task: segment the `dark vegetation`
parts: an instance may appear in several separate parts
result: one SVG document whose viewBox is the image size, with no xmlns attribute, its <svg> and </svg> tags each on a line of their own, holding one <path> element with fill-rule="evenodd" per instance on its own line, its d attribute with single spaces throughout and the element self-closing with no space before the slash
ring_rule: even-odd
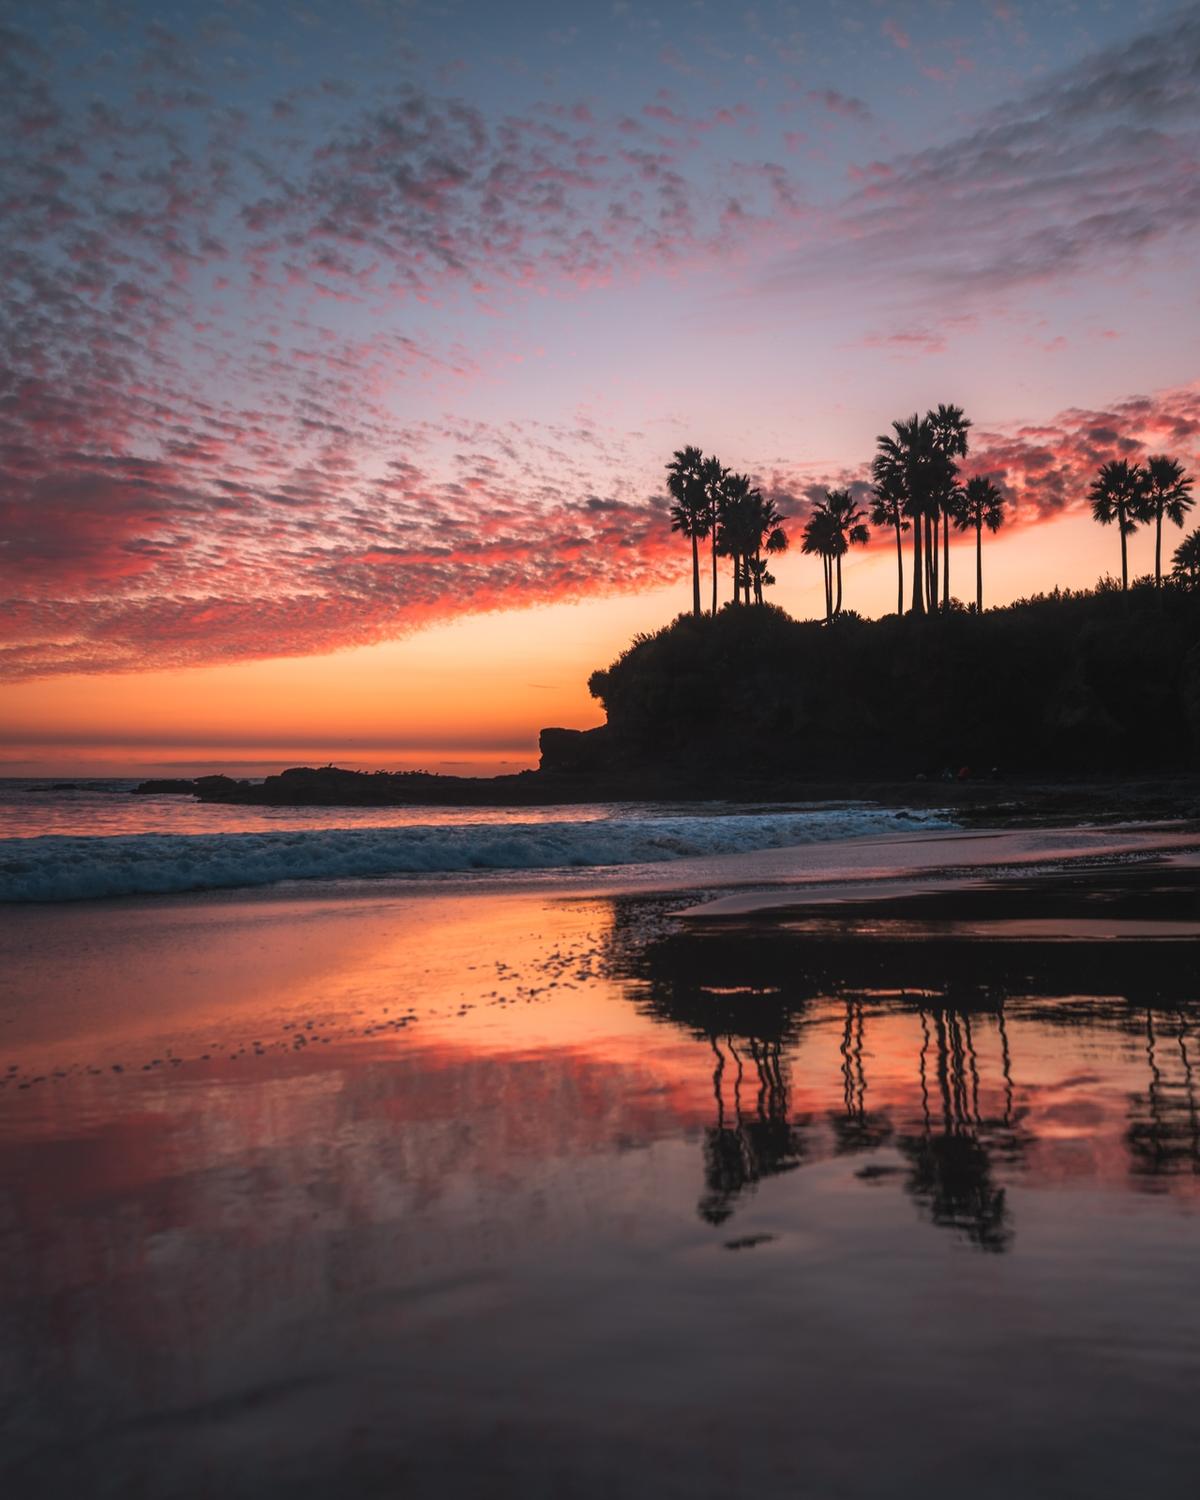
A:
<svg viewBox="0 0 1200 1500">
<path fill-rule="evenodd" d="M 632 764 L 704 765 L 731 776 L 788 770 L 799 779 L 831 776 L 912 778 L 968 768 L 974 778 L 992 773 L 1065 776 L 1200 767 L 1200 590 L 1138 586 L 1126 595 L 1110 585 L 1093 593 L 1045 595 L 980 615 L 952 606 L 933 618 L 889 616 L 874 622 L 846 614 L 829 625 L 794 620 L 778 609 L 726 610 L 714 617 L 682 616 L 666 629 L 639 639 L 610 667 L 593 675 L 588 686 L 605 707 L 610 754 Z"/>
</svg>

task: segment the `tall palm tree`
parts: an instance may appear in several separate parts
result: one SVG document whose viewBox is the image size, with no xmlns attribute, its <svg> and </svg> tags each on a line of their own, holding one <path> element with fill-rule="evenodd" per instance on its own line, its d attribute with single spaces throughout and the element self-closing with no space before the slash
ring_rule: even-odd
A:
<svg viewBox="0 0 1200 1500">
<path fill-rule="evenodd" d="M 1114 460 L 1103 465 L 1089 490 L 1093 518 L 1102 525 L 1117 523 L 1121 540 L 1122 590 L 1128 590 L 1127 539 L 1136 529 L 1140 521 L 1146 519 L 1146 473 L 1136 464 L 1132 465 L 1126 460 Z"/>
<path fill-rule="evenodd" d="M 902 532 L 909 529 L 909 522 L 904 513 L 905 493 L 903 483 L 893 474 L 889 474 L 876 484 L 874 491 L 874 502 L 870 514 L 870 524 L 879 527 L 892 527 L 895 533 L 898 577 L 898 593 L 897 614 L 902 616 L 904 600 Z"/>
<path fill-rule="evenodd" d="M 714 455 L 705 459 L 701 467 L 701 475 L 704 483 L 708 522 L 711 541 L 711 611 L 715 616 L 718 606 L 718 537 L 724 501 L 724 485 L 729 473 Z"/>
<path fill-rule="evenodd" d="M 1194 503 L 1191 497 L 1193 479 L 1185 473 L 1181 462 L 1165 455 L 1149 456 L 1146 462 L 1146 504 L 1148 513 L 1155 520 L 1155 585 L 1161 587 L 1161 551 L 1162 523 L 1164 515 L 1178 527 L 1183 528 L 1186 514 Z"/>
<path fill-rule="evenodd" d="M 940 492 L 937 497 L 937 507 L 941 514 L 943 533 L 942 564 L 942 607 L 949 605 L 949 533 L 958 495 L 956 458 L 966 457 L 968 450 L 968 431 L 972 424 L 965 416 L 963 409 L 953 404 L 940 404 L 926 415 L 933 429 L 936 447 L 946 461 Z M 933 601 L 937 602 L 937 568 L 935 547 L 933 574 Z M 937 511 L 932 518 L 935 529 L 937 524 Z"/>
<path fill-rule="evenodd" d="M 788 550 L 789 539 L 781 524 L 775 524 L 766 535 L 763 544 L 764 549 L 768 555 L 778 555 Z M 763 603 L 762 591 L 764 586 L 773 585 L 776 581 L 775 577 L 765 570 L 765 560 L 756 559 L 756 564 L 762 561 L 762 571 L 755 574 L 755 586 L 756 602 Z"/>
<path fill-rule="evenodd" d="M 670 508 L 671 528 L 690 538 L 692 551 L 693 583 L 693 613 L 698 617 L 701 613 L 699 558 L 698 542 L 709 535 L 710 525 L 703 470 L 703 455 L 698 447 L 689 446 L 675 451 L 672 462 L 667 465 L 667 489 L 673 500 Z"/>
<path fill-rule="evenodd" d="M 754 487 L 748 475 L 727 474 L 723 483 L 723 498 L 718 540 L 718 553 L 732 558 L 734 569 L 734 602 L 750 604 L 753 592 L 755 602 L 762 603 L 762 589 L 767 577 L 760 574 L 756 588 L 751 562 L 761 561 L 763 551 L 779 553 L 787 549 L 788 540 L 782 526 L 783 517 L 773 500 Z"/>
<path fill-rule="evenodd" d="M 843 544 L 833 517 L 822 502 L 816 502 L 803 529 L 801 547 L 803 554 L 821 556 L 823 567 L 825 604 L 825 616 L 827 624 L 833 617 L 833 559 Z"/>
<path fill-rule="evenodd" d="M 835 552 L 836 572 L 836 598 L 833 612 L 835 616 L 841 613 L 843 592 L 842 569 L 842 558 L 852 545 L 865 545 L 869 540 L 870 534 L 866 523 L 866 512 L 858 506 L 848 490 L 826 491 L 825 504 L 832 518 L 834 527 L 841 543 Z"/>
<path fill-rule="evenodd" d="M 976 612 L 982 614 L 982 531 L 985 526 L 993 533 L 999 529 L 1004 518 L 1005 497 L 988 477 L 976 476 L 968 480 L 959 493 L 960 497 L 954 512 L 955 525 L 960 530 L 974 529 L 976 536 Z"/>
<path fill-rule="evenodd" d="M 1200 587 L 1200 527 L 1190 533 L 1177 547 L 1173 556 L 1173 576 L 1181 583 L 1190 588 Z"/>
<path fill-rule="evenodd" d="M 720 515 L 718 534 L 718 554 L 731 559 L 733 570 L 733 603 L 741 604 L 744 578 L 744 559 L 751 549 L 751 533 L 752 485 L 749 476 L 727 472 L 721 484 Z"/>
<path fill-rule="evenodd" d="M 947 487 L 952 462 L 940 448 L 931 417 L 921 418 L 915 413 L 911 418 L 892 422 L 893 434 L 879 436 L 872 471 L 876 486 L 898 487 L 904 495 L 903 510 L 912 522 L 913 546 L 912 561 L 913 573 L 911 613 L 925 613 L 927 598 L 931 608 L 937 603 L 932 581 L 925 568 L 922 550 L 923 533 L 932 541 L 932 519 L 937 509 L 938 498 Z"/>
</svg>

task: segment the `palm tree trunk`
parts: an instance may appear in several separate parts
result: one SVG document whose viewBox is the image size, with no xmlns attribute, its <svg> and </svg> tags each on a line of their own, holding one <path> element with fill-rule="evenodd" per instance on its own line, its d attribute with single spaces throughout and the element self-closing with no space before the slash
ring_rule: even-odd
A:
<svg viewBox="0 0 1200 1500">
<path fill-rule="evenodd" d="M 693 611 L 695 616 L 699 617 L 701 613 L 701 601 L 700 586 L 698 540 L 697 534 L 693 531 L 691 539 L 692 543 L 693 585 Z"/>
<path fill-rule="evenodd" d="M 924 614 L 924 582 L 921 540 L 922 518 L 918 515 L 913 517 L 913 577 L 910 613 Z"/>
<path fill-rule="evenodd" d="M 1155 571 L 1155 587 L 1161 587 L 1161 545 L 1162 511 L 1160 506 L 1156 511 Z"/>
<path fill-rule="evenodd" d="M 1121 543 L 1122 567 L 1122 590 L 1127 592 L 1128 586 L 1127 541 L 1125 525 L 1125 515 L 1124 508 L 1119 506 L 1117 512 Z"/>
<path fill-rule="evenodd" d="M 842 575 L 842 554 L 838 553 L 836 561 L 837 575 L 837 586 L 836 603 L 834 609 L 834 614 L 839 615 L 842 607 L 843 590 Z"/>
<path fill-rule="evenodd" d="M 982 614 L 982 558 L 981 547 L 982 519 L 978 519 L 976 528 L 977 532 L 977 579 L 976 600 L 977 614 Z"/>
<path fill-rule="evenodd" d="M 900 519 L 898 512 L 895 526 L 898 574 L 898 598 L 897 613 L 899 617 L 903 614 L 903 560 Z"/>
<path fill-rule="evenodd" d="M 717 530 L 715 519 L 712 526 L 711 562 L 712 566 L 712 614 L 716 616 L 718 605 L 718 567 L 717 544 Z"/>
<path fill-rule="evenodd" d="M 950 599 L 950 565 L 949 542 L 950 519 L 948 509 L 943 515 L 943 531 L 944 535 L 943 556 L 943 606 L 948 607 Z"/>
</svg>

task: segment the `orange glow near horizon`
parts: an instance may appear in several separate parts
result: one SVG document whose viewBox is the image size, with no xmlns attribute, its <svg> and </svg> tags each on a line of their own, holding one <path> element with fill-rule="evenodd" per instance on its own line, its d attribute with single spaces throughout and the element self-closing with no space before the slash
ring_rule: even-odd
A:
<svg viewBox="0 0 1200 1500">
<path fill-rule="evenodd" d="M 49 676 L 0 688 L 0 770 L 9 775 L 117 775 L 182 770 L 264 774 L 290 764 L 332 762 L 359 768 L 418 769 L 465 774 L 493 774 L 537 765 L 537 731 L 549 725 L 583 729 L 602 721 L 602 707 L 587 692 L 588 675 L 617 656 L 638 632 L 658 629 L 688 605 L 691 591 L 686 581 L 642 593 L 468 616 L 392 642 L 333 653 L 138 673 Z M 1116 534 L 1076 514 L 984 539 L 985 605 L 1061 586 L 1085 587 L 1120 567 Z M 845 562 L 845 605 L 878 616 L 895 605 L 895 561 L 890 542 L 883 539 Z M 822 607 L 819 568 L 796 549 L 772 564 L 780 580 L 772 599 L 798 617 L 818 617 Z M 974 585 L 974 542 L 965 536 L 952 544 L 951 590 L 970 599 Z M 1137 575 L 1153 562 L 1149 532 L 1132 539 L 1131 573 Z M 905 544 L 906 597 L 910 574 Z"/>
</svg>

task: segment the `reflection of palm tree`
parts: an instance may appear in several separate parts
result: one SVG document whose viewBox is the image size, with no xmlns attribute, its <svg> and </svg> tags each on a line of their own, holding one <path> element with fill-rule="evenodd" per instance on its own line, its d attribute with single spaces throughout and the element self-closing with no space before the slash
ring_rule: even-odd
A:
<svg viewBox="0 0 1200 1500">
<path fill-rule="evenodd" d="M 874 1114 L 865 1107 L 868 1085 L 864 1062 L 864 1007 L 861 999 L 847 999 L 845 1022 L 841 1046 L 844 1113 L 830 1115 L 839 1155 L 876 1150 L 892 1137 L 891 1119 L 885 1114 Z"/>
<path fill-rule="evenodd" d="M 1148 1079 L 1145 1093 L 1130 1095 L 1130 1122 L 1126 1135 L 1134 1176 L 1152 1181 L 1185 1172 L 1200 1176 L 1200 1110 L 1198 1106 L 1195 1072 L 1182 1015 L 1178 1016 L 1174 1047 L 1165 1045 L 1160 1034 L 1160 1018 L 1147 1006 L 1144 1027 Z M 1182 1076 L 1174 1076 L 1173 1057 L 1177 1052 Z"/>
<path fill-rule="evenodd" d="M 731 1034 L 723 1039 L 735 1069 L 732 1087 L 734 1123 L 728 1125 L 723 1086 L 727 1059 L 716 1034 L 709 1035 L 710 1046 L 717 1059 L 712 1079 L 717 1109 L 716 1125 L 705 1132 L 704 1157 L 706 1190 L 697 1208 L 701 1218 L 717 1226 L 732 1216 L 736 1199 L 763 1179 L 793 1170 L 802 1164 L 804 1152 L 802 1131 L 788 1120 L 788 1087 L 783 1073 L 781 1043 L 748 1038 L 744 1042 L 755 1068 L 758 1085 L 753 1112 L 746 1112 L 741 1095 L 745 1073 L 744 1059 Z"/>
<path fill-rule="evenodd" d="M 1009 1248 L 1012 1237 L 1004 1189 L 993 1182 L 990 1153 L 982 1137 L 978 1063 L 969 1015 L 935 1008 L 928 1017 L 921 1009 L 923 1039 L 919 1064 L 924 1110 L 924 1130 L 920 1136 L 900 1136 L 898 1144 L 912 1166 L 907 1190 L 926 1208 L 934 1224 L 957 1229 L 981 1249 L 996 1252 Z M 932 1040 L 935 1050 L 935 1076 L 940 1105 L 940 1124 L 930 1104 L 926 1055 Z M 1006 1116 L 1012 1109 L 1006 1099 Z"/>
</svg>

